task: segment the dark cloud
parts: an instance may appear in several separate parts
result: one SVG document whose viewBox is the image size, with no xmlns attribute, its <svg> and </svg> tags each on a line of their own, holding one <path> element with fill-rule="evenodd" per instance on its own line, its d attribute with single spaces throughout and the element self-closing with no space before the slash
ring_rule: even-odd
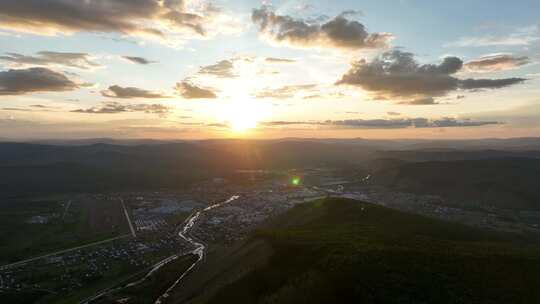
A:
<svg viewBox="0 0 540 304">
<path fill-rule="evenodd" d="M 26 69 L 12 69 L 5 71 L 0 71 L 0 95 L 19 95 L 36 92 L 48 92 L 69 91 L 77 89 L 80 85 L 74 82 L 61 73 L 45 68 L 30 68 Z"/>
<path fill-rule="evenodd" d="M 46 35 L 61 33 L 66 34 L 77 32 L 91 32 L 114 33 L 137 35 L 147 35 L 164 38 L 168 32 L 177 33 L 189 33 L 199 36 L 208 36 L 208 26 L 215 26 L 214 22 L 223 13 L 214 6 L 208 4 L 200 5 L 194 8 L 188 8 L 185 1 L 151 0 L 94 0 L 90 1 L 70 0 L 25 0 L 23 1 L 0 1 L 0 28 Z M 222 30 L 225 24 L 215 30 Z"/>
<path fill-rule="evenodd" d="M 524 82 L 527 79 L 519 78 L 505 78 L 501 79 L 469 79 L 461 80 L 460 82 L 462 89 L 494 89 L 501 88 Z"/>
<path fill-rule="evenodd" d="M 169 97 L 160 93 L 146 90 L 134 87 L 122 87 L 117 85 L 113 85 L 106 90 L 101 91 L 102 96 L 106 97 L 115 98 L 122 98 L 126 99 L 133 98 L 167 98 Z"/>
<path fill-rule="evenodd" d="M 285 44 L 298 47 L 319 48 L 332 48 L 353 50 L 386 47 L 393 36 L 388 33 L 368 33 L 364 25 L 357 21 L 347 19 L 351 14 L 347 11 L 325 22 L 311 22 L 307 20 L 299 19 L 284 15 L 278 15 L 267 6 L 263 6 L 261 9 L 253 9 L 251 18 L 253 22 L 259 26 L 259 31 L 267 39 L 274 43 Z"/>
<path fill-rule="evenodd" d="M 266 89 L 255 94 L 255 98 L 266 98 L 285 99 L 294 97 L 298 92 L 309 91 L 317 87 L 317 84 L 303 84 L 301 85 L 289 85 L 273 89 Z"/>
<path fill-rule="evenodd" d="M 145 65 L 153 63 L 156 63 L 156 61 L 152 61 L 142 57 L 130 56 L 123 56 L 121 57 L 133 63 Z"/>
<path fill-rule="evenodd" d="M 177 83 L 175 87 L 176 91 L 183 97 L 187 99 L 213 99 L 218 98 L 212 89 L 204 88 L 198 86 L 187 81 L 182 81 L 184 82 Z"/>
<path fill-rule="evenodd" d="M 206 74 L 222 78 L 234 78 L 238 76 L 234 73 L 234 65 L 233 60 L 222 60 L 217 63 L 212 65 L 204 66 L 201 67 L 198 73 L 201 74 Z"/>
<path fill-rule="evenodd" d="M 0 110 L 7 111 L 14 111 L 31 112 L 32 110 L 33 109 L 22 108 L 6 107 L 4 108 L 3 108 Z"/>
<path fill-rule="evenodd" d="M 466 63 L 465 66 L 469 71 L 478 72 L 491 72 L 512 69 L 525 65 L 530 63 L 530 59 L 526 56 L 514 56 L 510 54 L 499 54 L 495 55 L 484 56 Z"/>
<path fill-rule="evenodd" d="M 390 111 L 388 112 L 387 113 L 387 114 L 393 116 L 398 116 L 402 114 L 398 112 L 394 112 Z"/>
<path fill-rule="evenodd" d="M 493 121 L 476 121 L 468 119 L 459 120 L 452 118 L 431 119 L 423 118 L 404 118 L 400 119 L 357 119 L 337 120 L 315 121 L 280 121 L 262 122 L 261 125 L 270 127 L 275 126 L 302 125 L 312 125 L 323 126 L 333 128 L 350 128 L 373 129 L 390 129 L 413 128 L 431 128 L 454 127 L 474 127 L 481 126 L 502 124 L 501 122 Z"/>
<path fill-rule="evenodd" d="M 42 66 L 61 65 L 69 67 L 84 69 L 89 69 L 102 66 L 101 65 L 91 60 L 90 54 L 84 53 L 71 53 L 63 52 L 41 51 L 35 56 L 28 56 L 16 53 L 7 53 L 3 56 L 0 56 L 0 60 L 8 62 L 16 66 Z"/>
<path fill-rule="evenodd" d="M 435 104 L 435 97 L 444 96 L 450 92 L 462 89 L 467 90 L 493 88 L 491 89 L 501 88 L 522 82 L 526 79 L 518 78 L 496 79 L 459 79 L 453 75 L 462 69 L 463 63 L 461 59 L 456 57 L 446 57 L 440 64 L 421 64 L 417 63 L 412 53 L 395 50 L 384 53 L 370 62 L 360 60 L 353 63 L 351 69 L 336 83 L 361 87 L 372 94 L 375 99 L 398 99 L 401 103 L 418 104 Z"/>
<path fill-rule="evenodd" d="M 275 63 L 292 63 L 296 62 L 296 60 L 284 58 L 268 57 L 264 59 L 266 62 Z"/>
<path fill-rule="evenodd" d="M 440 104 L 432 97 L 424 97 L 420 98 L 399 102 L 399 104 L 416 105 L 431 105 Z"/>
<path fill-rule="evenodd" d="M 171 112 L 171 108 L 167 106 L 160 104 L 123 104 L 116 102 L 106 102 L 102 104 L 102 105 L 84 109 L 79 109 L 71 111 L 76 113 L 97 114 L 113 114 L 127 112 L 142 112 L 152 114 L 156 114 L 160 116 L 165 116 Z"/>
</svg>

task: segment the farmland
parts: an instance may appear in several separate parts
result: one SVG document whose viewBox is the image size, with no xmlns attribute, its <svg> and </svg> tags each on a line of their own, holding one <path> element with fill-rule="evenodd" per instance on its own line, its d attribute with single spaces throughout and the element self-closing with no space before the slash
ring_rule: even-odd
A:
<svg viewBox="0 0 540 304">
<path fill-rule="evenodd" d="M 68 196 L 22 199 L 14 199 L 2 202 L 2 210 L 0 214 L 0 228 L 3 232 L 0 241 L 0 264 L 5 264 L 44 254 L 90 243 L 120 235 L 128 232 L 127 224 L 120 205 L 118 201 L 87 195 Z"/>
</svg>

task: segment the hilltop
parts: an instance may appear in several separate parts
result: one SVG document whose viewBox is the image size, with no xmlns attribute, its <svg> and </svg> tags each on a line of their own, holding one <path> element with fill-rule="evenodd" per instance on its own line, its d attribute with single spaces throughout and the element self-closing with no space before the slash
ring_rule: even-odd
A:
<svg viewBox="0 0 540 304">
<path fill-rule="evenodd" d="M 392 303 L 534 303 L 540 301 L 540 291 L 535 283 L 540 273 L 540 247 L 535 245 L 523 246 L 527 242 L 519 237 L 488 232 L 456 224 L 434 220 L 393 210 L 380 206 L 347 199 L 330 198 L 300 205 L 272 220 L 257 232 L 250 241 L 226 255 L 220 255 L 218 259 L 224 271 L 220 274 L 213 273 L 206 283 L 201 284 L 206 292 L 190 299 L 190 303 Z M 243 259 L 251 266 L 225 265 L 234 257 L 243 254 Z M 179 289 L 175 298 L 185 300 L 186 290 Z M 258 246 L 259 250 L 253 250 L 253 246 Z M 252 262 L 259 257 L 259 263 Z"/>
</svg>

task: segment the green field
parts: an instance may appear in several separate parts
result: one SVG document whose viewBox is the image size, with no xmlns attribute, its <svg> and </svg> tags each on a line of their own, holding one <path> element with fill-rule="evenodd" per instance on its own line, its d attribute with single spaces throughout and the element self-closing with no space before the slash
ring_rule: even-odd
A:
<svg viewBox="0 0 540 304">
<path fill-rule="evenodd" d="M 362 202 L 342 199 L 327 199 L 298 206 L 274 220 L 258 232 L 253 241 L 270 243 L 273 253 L 267 262 L 220 289 L 208 301 L 205 296 L 195 299 L 194 303 L 441 303 L 540 303 L 540 291 L 537 280 L 540 275 L 540 246 L 522 236 L 498 234 L 409 214 Z"/>
<path fill-rule="evenodd" d="M 28 258 L 98 241 L 128 233 L 127 223 L 118 201 L 95 199 L 89 196 L 80 195 L 72 197 L 60 197 L 25 199 L 3 201 L 0 211 L 0 265 L 15 262 Z M 29 223 L 30 219 L 40 216 L 47 218 L 47 223 Z M 71 199 L 72 203 L 66 213 L 67 204 Z"/>
</svg>

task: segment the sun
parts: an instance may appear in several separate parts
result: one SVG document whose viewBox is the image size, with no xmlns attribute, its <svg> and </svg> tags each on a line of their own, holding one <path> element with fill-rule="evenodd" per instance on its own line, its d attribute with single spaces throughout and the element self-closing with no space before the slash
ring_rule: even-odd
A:
<svg viewBox="0 0 540 304">
<path fill-rule="evenodd" d="M 229 123 L 230 125 L 231 130 L 235 132 L 244 132 L 257 126 L 257 120 L 254 118 L 246 115 L 246 116 L 242 115 L 238 115 L 238 116 L 231 119 Z"/>
<path fill-rule="evenodd" d="M 263 117 L 267 112 L 261 104 L 253 100 L 247 99 L 241 99 L 243 100 L 233 101 L 228 104 L 226 113 L 225 114 L 225 119 L 229 126 L 231 130 L 236 133 L 244 133 L 252 129 L 256 128 L 258 123 Z"/>
</svg>

